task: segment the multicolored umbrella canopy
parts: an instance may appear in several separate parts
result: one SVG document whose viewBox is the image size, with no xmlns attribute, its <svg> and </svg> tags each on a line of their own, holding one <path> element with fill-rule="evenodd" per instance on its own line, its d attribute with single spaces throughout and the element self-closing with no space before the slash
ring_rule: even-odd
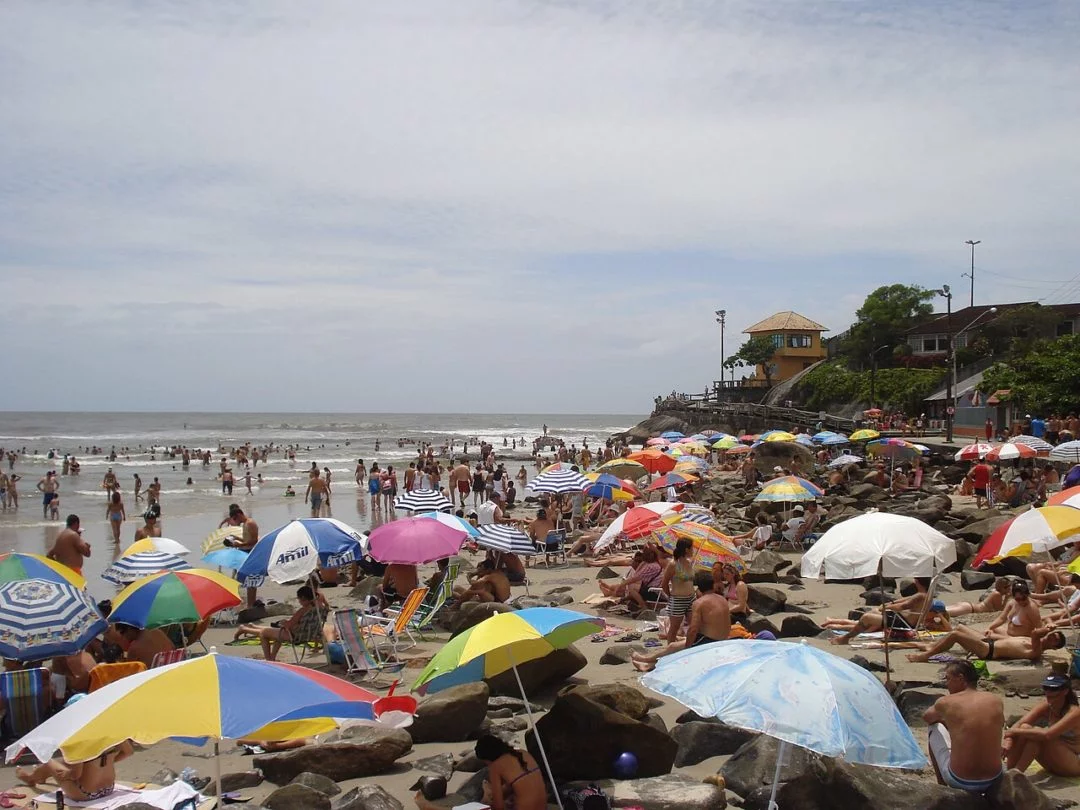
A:
<svg viewBox="0 0 1080 810">
<path fill-rule="evenodd" d="M 178 624 L 195 623 L 217 611 L 240 605 L 239 583 L 212 570 L 192 569 L 187 571 L 166 572 L 148 576 L 129 585 L 114 599 L 110 621 L 123 623 L 142 628 L 151 628 Z"/>
<path fill-rule="evenodd" d="M 267 576 L 278 584 L 305 578 L 319 567 L 330 568 L 340 567 L 360 558 L 363 553 L 360 545 L 361 535 L 354 529 L 341 521 L 331 518 L 304 518 L 294 520 L 262 537 L 251 550 L 246 561 L 237 572 L 237 577 L 249 587 L 257 587 Z"/>
<path fill-rule="evenodd" d="M 866 455 L 879 456 L 892 459 L 905 458 L 914 458 L 920 456 L 922 451 L 912 443 L 895 437 L 870 441 L 865 444 Z"/>
<path fill-rule="evenodd" d="M 878 431 L 864 428 L 865 429 L 856 430 L 848 436 L 849 440 L 858 442 L 863 441 L 867 441 L 879 438 L 880 434 Z"/>
<path fill-rule="evenodd" d="M 466 519 L 442 512 L 425 512 L 417 515 L 414 517 L 434 520 L 453 529 L 457 529 L 465 532 L 468 536 L 473 537 L 479 536 L 478 530 Z"/>
<path fill-rule="evenodd" d="M 823 490 L 815 484 L 805 479 L 795 476 L 782 476 L 764 483 L 761 490 L 754 499 L 755 501 L 772 502 L 782 502 L 811 501 L 823 496 Z"/>
<path fill-rule="evenodd" d="M 182 544 L 172 539 L 161 537 L 154 537 L 150 538 L 143 538 L 133 542 L 120 556 L 126 556 L 146 552 L 161 552 L 179 556 L 184 556 L 190 553 L 189 549 Z M 228 527 L 237 530 L 238 534 L 242 534 L 242 530 L 237 527 Z"/>
<path fill-rule="evenodd" d="M 579 472 L 570 469 L 545 472 L 538 475 L 527 485 L 532 491 L 553 494 L 570 494 L 584 491 L 590 484 L 590 480 Z"/>
<path fill-rule="evenodd" d="M 1048 498 L 1047 505 L 1062 505 L 1080 509 L 1080 486 L 1074 486 L 1052 495 Z"/>
<path fill-rule="evenodd" d="M 695 483 L 700 480 L 696 475 L 690 474 L 681 474 L 673 471 L 662 476 L 654 480 L 647 488 L 650 491 L 665 489 L 669 487 L 678 487 Z"/>
<path fill-rule="evenodd" d="M 72 654 L 84 649 L 92 638 L 106 629 L 107 624 L 88 593 L 64 580 L 22 579 L 0 583 L 0 658 L 18 661 L 34 661 Z"/>
<path fill-rule="evenodd" d="M 730 448 L 725 451 L 728 455 L 739 455 L 751 452 L 751 448 L 746 445 L 737 445 Z"/>
<path fill-rule="evenodd" d="M 716 563 L 731 564 L 741 573 L 746 567 L 745 562 L 731 538 L 710 526 L 688 520 L 683 520 L 677 523 L 659 530 L 655 534 L 661 546 L 670 553 L 674 551 L 676 543 L 681 539 L 689 539 L 692 543 L 694 567 L 700 570 L 710 570 Z"/>
<path fill-rule="evenodd" d="M 972 567 L 1007 556 L 1027 556 L 1037 551 L 1047 551 L 1080 539 L 1080 509 L 1061 505 L 1042 507 L 1025 512 L 999 526 L 982 544 L 972 563 Z"/>
<path fill-rule="evenodd" d="M 1024 444 L 1036 450 L 1041 455 L 1049 454 L 1055 447 L 1044 440 L 1034 436 L 1026 435 L 1015 436 L 1009 441 L 1013 443 Z"/>
<path fill-rule="evenodd" d="M 697 476 L 705 474 L 709 469 L 709 465 L 704 459 L 693 456 L 687 456 L 680 459 L 672 471 L 675 473 L 690 473 Z"/>
<path fill-rule="evenodd" d="M 171 737 L 191 742 L 244 738 L 257 734 L 275 740 L 312 736 L 335 727 L 333 717 L 377 721 L 387 713 L 415 713 L 416 700 L 406 695 L 382 698 L 349 682 L 310 668 L 240 657 L 222 656 L 213 651 L 209 655 L 146 671 L 115 681 L 63 709 L 5 750 L 9 762 L 25 748 L 45 762 L 59 750 L 68 763 L 85 762 L 127 739 L 146 746 Z"/>
<path fill-rule="evenodd" d="M 691 456 L 698 456 L 703 457 L 709 454 L 709 448 L 704 444 L 700 442 L 687 442 L 678 444 L 670 449 L 670 455 L 677 458 Z"/>
<path fill-rule="evenodd" d="M 605 549 L 621 536 L 631 538 L 644 535 L 637 534 L 643 530 L 645 534 L 654 529 L 676 522 L 681 519 L 681 513 L 684 508 L 684 504 L 673 502 L 652 502 L 633 507 L 614 519 L 594 545 L 594 551 L 598 553 Z M 649 517 L 645 512 L 651 512 L 654 517 Z"/>
<path fill-rule="evenodd" d="M 584 491 L 587 496 L 609 500 L 632 500 L 635 495 L 631 491 L 632 485 L 628 486 L 625 481 L 607 473 L 589 473 L 585 477 L 591 482 Z"/>
<path fill-rule="evenodd" d="M 629 458 L 639 463 L 650 473 L 665 473 L 671 471 L 674 467 L 676 463 L 675 459 L 671 456 L 656 449 L 651 448 L 630 454 Z"/>
<path fill-rule="evenodd" d="M 189 570 L 192 566 L 180 557 L 172 554 L 155 551 L 145 551 L 134 554 L 122 555 L 102 573 L 102 578 L 110 582 L 121 584 L 132 582 L 157 572 L 172 570 Z"/>
<path fill-rule="evenodd" d="M 60 563 L 40 555 L 18 552 L 0 554 L 0 584 L 9 582 L 32 579 L 66 583 L 80 589 L 86 587 L 86 580 L 81 574 Z"/>
<path fill-rule="evenodd" d="M 457 554 L 468 535 L 463 528 L 447 526 L 438 521 L 423 517 L 413 517 L 395 520 L 375 528 L 370 534 L 368 540 L 368 550 L 371 557 L 383 563 L 414 565 L 422 565 Z"/>
<path fill-rule="evenodd" d="M 597 467 L 599 471 L 613 475 L 618 478 L 623 479 L 628 479 L 635 481 L 649 474 L 648 470 L 641 464 L 626 458 L 616 458 L 602 464 Z"/>
</svg>

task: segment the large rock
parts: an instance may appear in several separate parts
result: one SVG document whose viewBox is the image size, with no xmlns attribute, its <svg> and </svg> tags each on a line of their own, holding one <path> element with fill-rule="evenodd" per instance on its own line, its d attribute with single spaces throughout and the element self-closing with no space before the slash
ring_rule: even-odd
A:
<svg viewBox="0 0 1080 810">
<path fill-rule="evenodd" d="M 802 810 L 835 810 L 839 808 L 857 808 L 864 810 L 983 810 L 988 806 L 980 797 L 891 769 L 849 764 L 842 761 L 819 760 L 799 775 L 785 782 L 777 796 L 777 806 Z M 767 793 L 760 789 L 753 800 L 743 803 L 746 810 L 766 807 L 761 798 L 767 799 Z"/>
<path fill-rule="evenodd" d="M 317 791 L 328 797 L 332 797 L 341 793 L 341 789 L 336 782 L 322 775 L 309 772 L 304 772 L 297 775 L 290 784 L 295 785 L 302 785 Z"/>
<path fill-rule="evenodd" d="M 637 644 L 616 643 L 609 645 L 599 659 L 599 664 L 604 665 L 616 665 L 630 663 L 633 653 L 643 653 L 647 650 L 643 645 Z"/>
<path fill-rule="evenodd" d="M 786 616 L 781 624 L 779 637 L 783 638 L 802 637 L 811 637 L 819 635 L 823 629 L 815 623 L 809 616 L 802 615 Z"/>
<path fill-rule="evenodd" d="M 963 569 L 960 576 L 962 589 L 966 591 L 980 590 L 984 590 L 992 586 L 996 578 L 993 573 L 968 569 Z"/>
<path fill-rule="evenodd" d="M 412 746 L 412 738 L 405 730 L 360 726 L 353 726 L 329 736 L 330 741 L 282 752 L 257 755 L 252 764 L 262 772 L 267 780 L 279 785 L 286 785 L 299 774 L 307 771 L 325 776 L 336 781 L 380 774 L 391 768 L 396 760 L 408 752 Z"/>
<path fill-rule="evenodd" d="M 572 690 L 556 699 L 550 711 L 537 722 L 537 731 L 543 740 L 555 778 L 560 780 L 615 778 L 614 762 L 622 752 L 632 752 L 638 759 L 638 776 L 646 777 L 663 775 L 670 772 L 679 746 L 670 735 L 588 698 L 584 693 Z M 529 730 L 525 737 L 528 750 L 539 760 L 535 733 Z"/>
<path fill-rule="evenodd" d="M 605 706 L 636 720 L 644 719 L 650 707 L 649 699 L 639 690 L 629 685 L 617 683 L 574 686 L 561 691 L 560 695 L 576 693 L 590 700 Z"/>
<path fill-rule="evenodd" d="M 779 554 L 770 550 L 763 550 L 757 553 L 743 578 L 748 583 L 774 583 L 778 581 L 778 572 L 792 563 Z"/>
<path fill-rule="evenodd" d="M 441 617 L 443 624 L 450 633 L 455 636 L 468 629 L 499 613 L 512 612 L 513 608 L 509 605 L 496 602 L 481 603 L 475 602 L 466 602 L 459 609 L 443 611 Z"/>
<path fill-rule="evenodd" d="M 656 777 L 625 780 L 602 780 L 595 782 L 612 800 L 613 807 L 638 807 L 650 810 L 721 810 L 727 806 L 724 790 L 683 775 L 670 774 Z M 582 786 L 586 783 L 568 785 L 572 787 Z"/>
<path fill-rule="evenodd" d="M 787 598 L 786 593 L 776 588 L 756 584 L 748 586 L 748 604 L 751 610 L 766 616 L 785 611 Z"/>
<path fill-rule="evenodd" d="M 731 726 L 718 721 L 710 722 L 693 721 L 678 723 L 670 733 L 678 744 L 678 750 L 674 764 L 677 768 L 699 763 L 711 757 L 734 754 L 740 747 L 756 735 L 752 732 Z"/>
<path fill-rule="evenodd" d="M 771 785 L 775 773 L 779 742 L 774 738 L 764 735 L 757 735 L 738 749 L 724 765 L 721 772 L 729 789 L 744 798 L 761 787 Z M 788 746 L 784 763 L 781 768 L 780 780 L 785 782 L 796 778 L 805 773 L 813 762 L 821 759 L 820 755 L 799 747 Z M 786 805 L 794 808 L 799 805 Z"/>
<path fill-rule="evenodd" d="M 776 625 L 766 617 L 756 613 L 750 613 L 744 623 L 744 627 L 750 632 L 755 635 L 762 632 L 767 632 L 772 633 L 774 637 L 779 637 L 780 631 Z"/>
<path fill-rule="evenodd" d="M 1026 775 L 1015 769 L 1009 769 L 986 795 L 992 807 L 996 810 L 1054 810 L 1058 805 L 1048 796 L 1032 784 Z"/>
<path fill-rule="evenodd" d="M 944 693 L 915 689 L 905 689 L 900 695 L 897 701 L 901 714 L 909 726 L 924 726 L 923 715 Z"/>
<path fill-rule="evenodd" d="M 332 810 L 403 810 L 403 805 L 400 801 L 389 794 L 383 787 L 376 785 L 363 785 L 350 790 L 340 797 L 333 803 Z"/>
<path fill-rule="evenodd" d="M 226 793 L 259 786 L 265 780 L 261 771 L 257 770 L 246 771 L 223 774 L 222 779 L 222 790 Z M 212 781 L 202 792 L 207 795 L 216 795 L 216 784 Z M 159 784 L 165 783 L 153 780 Z"/>
<path fill-rule="evenodd" d="M 542 658 L 536 659 L 520 664 L 517 668 L 526 694 L 531 696 L 543 691 L 552 686 L 562 685 L 566 680 L 586 666 L 587 662 L 585 656 L 572 645 L 566 648 L 557 650 Z M 487 680 L 491 695 L 520 696 L 520 690 L 512 672 L 508 670 Z"/>
<path fill-rule="evenodd" d="M 486 715 L 489 693 L 487 683 L 480 682 L 456 686 L 425 697 L 419 703 L 413 723 L 406 729 L 415 743 L 464 741 L 479 727 Z"/>
<path fill-rule="evenodd" d="M 304 785 L 296 784 L 290 784 L 273 791 L 263 802 L 264 807 L 270 810 L 331 810 L 331 802 L 329 797 L 318 791 Z"/>
</svg>

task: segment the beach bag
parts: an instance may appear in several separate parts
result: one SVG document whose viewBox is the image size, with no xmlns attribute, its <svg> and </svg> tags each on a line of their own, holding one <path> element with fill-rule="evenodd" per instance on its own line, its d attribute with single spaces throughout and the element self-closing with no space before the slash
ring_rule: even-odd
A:
<svg viewBox="0 0 1080 810">
<path fill-rule="evenodd" d="M 611 802 L 608 796 L 595 784 L 590 784 L 584 787 L 564 789 L 562 796 L 564 808 L 568 810 L 611 810 Z"/>
</svg>

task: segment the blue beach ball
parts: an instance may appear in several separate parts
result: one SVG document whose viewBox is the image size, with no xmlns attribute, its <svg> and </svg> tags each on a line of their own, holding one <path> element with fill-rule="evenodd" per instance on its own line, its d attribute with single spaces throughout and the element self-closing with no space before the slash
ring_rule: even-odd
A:
<svg viewBox="0 0 1080 810">
<path fill-rule="evenodd" d="M 637 757 L 632 752 L 622 752 L 615 760 L 613 764 L 613 770 L 618 778 L 626 779 L 633 778 L 637 773 L 639 765 Z"/>
</svg>

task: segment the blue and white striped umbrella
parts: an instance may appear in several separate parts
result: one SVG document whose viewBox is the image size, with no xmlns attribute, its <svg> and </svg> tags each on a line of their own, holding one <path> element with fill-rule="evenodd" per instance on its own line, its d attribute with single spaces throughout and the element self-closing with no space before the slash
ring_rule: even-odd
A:
<svg viewBox="0 0 1080 810">
<path fill-rule="evenodd" d="M 398 495 L 394 501 L 394 509 L 399 510 L 406 510 L 414 512 L 429 511 L 451 511 L 454 505 L 439 492 L 431 489 L 420 489 Z"/>
<path fill-rule="evenodd" d="M 271 532 L 259 540 L 237 572 L 236 578 L 249 587 L 257 587 L 267 577 L 278 583 L 304 579 L 319 567 L 336 568 L 362 558 L 361 535 L 351 527 L 341 521 L 331 518 L 300 518 Z"/>
<path fill-rule="evenodd" d="M 89 593 L 69 584 L 38 579 L 13 580 L 0 586 L 0 658 L 21 661 L 33 661 L 73 654 L 85 648 L 92 638 L 107 629 L 107 623 L 98 611 Z"/>
<path fill-rule="evenodd" d="M 840 434 L 833 431 L 820 431 L 812 436 L 812 441 L 819 443 L 823 442 L 827 439 Z"/>
<path fill-rule="evenodd" d="M 524 556 L 529 556 L 538 554 L 536 545 L 531 538 L 519 529 L 509 524 L 489 524 L 479 526 L 479 536 L 476 541 L 478 545 L 496 551 L 504 553 L 511 553 Z"/>
<path fill-rule="evenodd" d="M 828 462 L 828 467 L 833 468 L 845 466 L 852 464 L 862 463 L 865 460 L 861 457 L 850 453 L 845 453 Z"/>
<path fill-rule="evenodd" d="M 683 508 L 680 513 L 685 521 L 690 522 L 699 523 L 715 527 L 720 527 L 720 522 L 713 512 L 703 506 L 696 504 L 686 504 Z"/>
<path fill-rule="evenodd" d="M 563 494 L 582 492 L 593 483 L 582 474 L 571 469 L 548 470 L 539 474 L 529 484 L 529 488 L 534 492 L 540 493 Z"/>
<path fill-rule="evenodd" d="M 173 554 L 157 551 L 148 551 L 120 557 L 102 573 L 102 578 L 116 584 L 126 584 L 161 571 L 190 569 L 191 565 L 181 558 Z"/>
<path fill-rule="evenodd" d="M 1050 452 L 1049 456 L 1051 460 L 1062 461 L 1074 464 L 1080 463 L 1080 440 L 1073 440 L 1061 444 L 1053 448 Z M 1029 442 L 1024 442 L 1030 446 L 1034 446 Z M 1036 445 L 1035 449 L 1039 449 Z"/>
<path fill-rule="evenodd" d="M 443 512 L 427 512 L 415 516 L 417 517 L 433 519 L 451 528 L 460 530 L 465 532 L 471 537 L 478 537 L 479 533 L 478 529 L 472 525 L 469 521 L 451 514 L 447 514 Z"/>
</svg>

